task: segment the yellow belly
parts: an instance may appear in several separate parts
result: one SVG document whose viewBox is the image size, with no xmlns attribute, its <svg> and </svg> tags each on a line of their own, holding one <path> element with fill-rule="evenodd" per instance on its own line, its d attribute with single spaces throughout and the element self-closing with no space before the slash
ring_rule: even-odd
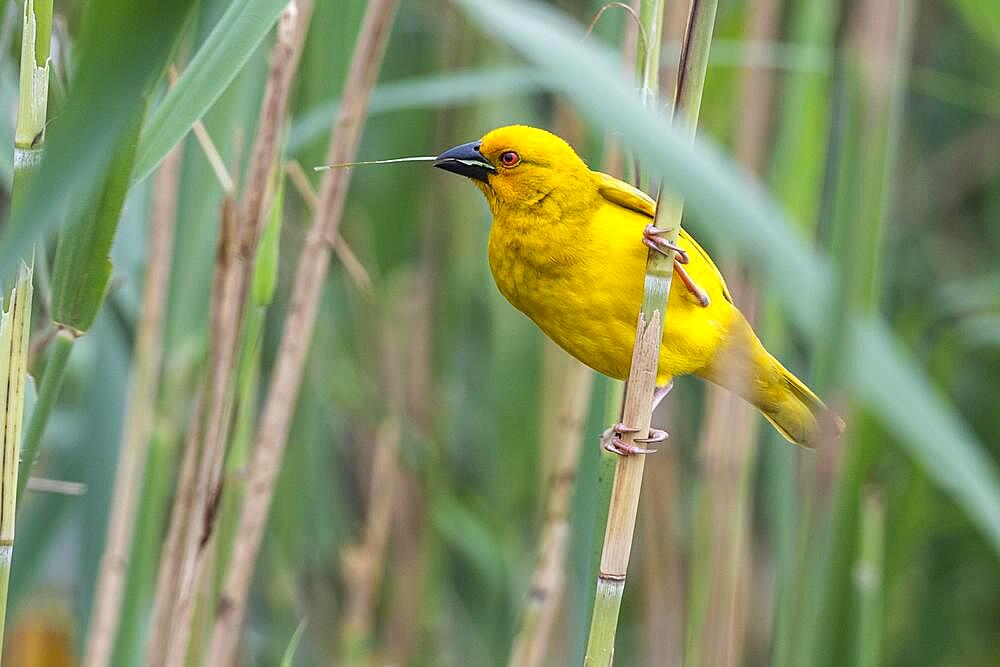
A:
<svg viewBox="0 0 1000 667">
<path fill-rule="evenodd" d="M 610 377 L 624 379 L 628 372 L 643 289 L 647 250 L 642 243 L 642 228 L 650 221 L 644 216 L 609 204 L 596 210 L 589 225 L 541 224 L 536 220 L 508 215 L 495 218 L 489 241 L 490 265 L 498 288 L 514 306 L 533 320 L 549 337 L 581 362 Z M 716 268 L 692 239 L 686 235 L 678 243 L 690 255 L 689 274 L 711 297 L 710 307 L 701 307 L 676 278 L 672 285 L 659 363 L 659 383 L 674 376 L 696 372 L 712 361 L 736 312 L 723 293 L 724 286 Z"/>
</svg>

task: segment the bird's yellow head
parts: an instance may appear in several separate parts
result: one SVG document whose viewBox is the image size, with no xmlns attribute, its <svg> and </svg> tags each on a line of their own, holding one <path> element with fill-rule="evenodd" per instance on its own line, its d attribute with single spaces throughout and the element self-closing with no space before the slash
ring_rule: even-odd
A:
<svg viewBox="0 0 1000 667">
<path fill-rule="evenodd" d="M 457 146 L 439 155 L 434 163 L 436 167 L 468 177 L 483 191 L 495 212 L 498 207 L 530 207 L 553 195 L 558 199 L 568 201 L 579 200 L 581 192 L 587 191 L 583 184 L 591 182 L 591 173 L 587 166 L 563 139 L 542 129 L 519 125 L 498 128 L 486 134 L 479 140 Z"/>
</svg>

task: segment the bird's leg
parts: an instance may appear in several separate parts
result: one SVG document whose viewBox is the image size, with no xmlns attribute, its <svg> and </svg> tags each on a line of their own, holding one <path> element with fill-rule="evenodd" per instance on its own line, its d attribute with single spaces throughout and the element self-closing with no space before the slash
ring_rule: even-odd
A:
<svg viewBox="0 0 1000 667">
<path fill-rule="evenodd" d="M 673 269 L 688 290 L 698 301 L 701 307 L 708 307 L 711 301 L 706 291 L 696 284 L 684 268 L 675 261 Z"/>
<path fill-rule="evenodd" d="M 603 432 L 601 440 L 602 446 L 607 451 L 624 456 L 636 454 L 647 454 L 654 453 L 656 449 L 650 449 L 624 442 L 622 436 L 627 433 L 635 433 L 640 430 L 620 422 Z M 632 442 L 642 445 L 656 444 L 665 441 L 668 437 L 668 433 L 660 429 L 650 428 L 646 438 L 634 438 Z M 673 386 L 672 379 L 668 384 L 656 387 L 653 394 L 651 411 L 655 411 L 659 404 L 670 392 Z"/>
<path fill-rule="evenodd" d="M 655 412 L 662 400 L 672 391 L 674 384 L 672 378 L 664 385 L 659 385 L 655 387 L 652 400 L 652 407 L 651 412 Z"/>
<path fill-rule="evenodd" d="M 675 252 L 673 268 L 687 289 L 697 300 L 702 307 L 710 306 L 710 299 L 706 291 L 696 284 L 682 265 L 688 264 L 690 260 L 688 254 L 678 246 L 658 236 L 667 230 L 655 227 L 652 223 L 644 227 L 643 242 L 648 248 L 667 256 L 669 250 Z"/>
</svg>

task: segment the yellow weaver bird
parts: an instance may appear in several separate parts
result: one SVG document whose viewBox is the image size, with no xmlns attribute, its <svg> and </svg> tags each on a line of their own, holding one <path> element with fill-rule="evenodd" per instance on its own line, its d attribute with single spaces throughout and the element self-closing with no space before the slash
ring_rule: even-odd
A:
<svg viewBox="0 0 1000 667">
<path fill-rule="evenodd" d="M 568 353 L 596 371 L 621 380 L 628 376 L 638 314 L 643 296 L 648 247 L 661 252 L 676 251 L 674 270 L 680 280 L 672 283 L 660 353 L 654 406 L 667 392 L 674 376 L 693 374 L 729 388 L 757 407 L 782 435 L 795 444 L 812 447 L 827 430 L 840 431 L 840 422 L 814 393 L 767 352 L 732 299 L 723 278 L 710 257 L 687 232 L 681 230 L 677 246 L 667 243 L 652 224 L 655 202 L 643 192 L 609 175 L 591 170 L 564 140 L 546 131 L 526 126 L 509 126 L 493 130 L 479 140 L 452 148 L 437 157 L 433 166 L 468 177 L 484 193 L 493 216 L 488 247 L 490 268 L 500 292 Z M 651 451 L 624 443 L 620 435 L 631 427 L 619 423 L 606 447 L 621 454 Z M 650 437 L 637 442 L 658 442 L 667 436 L 662 431 L 651 431 Z"/>
</svg>

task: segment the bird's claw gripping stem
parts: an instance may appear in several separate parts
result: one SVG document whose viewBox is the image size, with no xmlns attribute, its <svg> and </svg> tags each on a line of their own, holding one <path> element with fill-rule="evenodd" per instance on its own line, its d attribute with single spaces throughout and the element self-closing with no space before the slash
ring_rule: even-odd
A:
<svg viewBox="0 0 1000 667">
<path fill-rule="evenodd" d="M 619 422 L 604 432 L 601 439 L 603 448 L 607 451 L 623 456 L 628 456 L 636 454 L 649 454 L 654 453 L 658 450 L 646 448 L 625 442 L 622 437 L 626 433 L 637 433 L 639 429 Z M 634 438 L 632 443 L 647 444 L 655 444 L 665 441 L 669 435 L 664 431 L 659 429 L 650 428 L 647 438 Z"/>
<path fill-rule="evenodd" d="M 683 266 L 689 263 L 690 259 L 686 251 L 659 236 L 667 230 L 660 228 L 651 223 L 646 225 L 643 232 L 643 243 L 649 248 L 666 256 L 669 250 L 675 252 L 673 269 L 689 291 L 702 307 L 709 307 L 710 299 L 706 291 L 694 282 Z"/>
<path fill-rule="evenodd" d="M 646 225 L 643 232 L 643 243 L 649 248 L 664 255 L 668 255 L 667 251 L 672 251 L 676 254 L 674 260 L 680 264 L 689 264 L 689 257 L 687 252 L 675 244 L 658 236 L 668 230 L 657 227 L 652 223 Z"/>
</svg>

